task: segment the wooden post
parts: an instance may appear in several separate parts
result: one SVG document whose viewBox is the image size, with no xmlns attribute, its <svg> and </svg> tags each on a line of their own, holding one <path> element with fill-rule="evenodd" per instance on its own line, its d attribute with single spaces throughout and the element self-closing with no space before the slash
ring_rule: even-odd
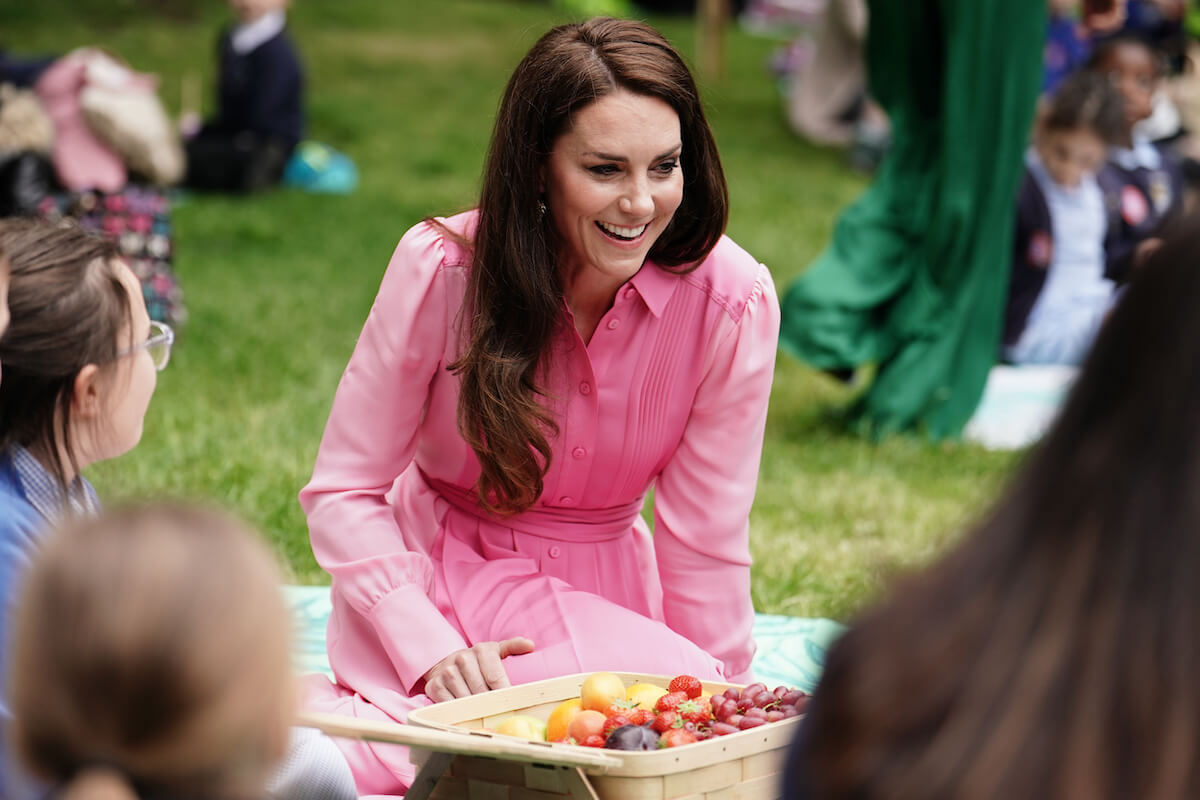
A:
<svg viewBox="0 0 1200 800">
<path fill-rule="evenodd" d="M 699 0 L 697 25 L 698 29 L 697 44 L 697 59 L 701 76 L 706 79 L 713 80 L 722 76 L 724 69 L 724 27 L 730 15 L 730 0 Z"/>
</svg>

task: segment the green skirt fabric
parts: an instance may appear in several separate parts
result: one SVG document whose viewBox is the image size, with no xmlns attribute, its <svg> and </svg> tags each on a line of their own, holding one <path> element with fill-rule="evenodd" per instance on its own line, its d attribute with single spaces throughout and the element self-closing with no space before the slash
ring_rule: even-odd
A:
<svg viewBox="0 0 1200 800">
<path fill-rule="evenodd" d="M 871 187 L 838 219 L 830 245 L 784 295 L 781 346 L 817 368 L 837 370 L 871 363 L 877 366 L 873 383 L 850 410 L 855 427 L 873 435 L 918 429 L 936 438 L 957 436 L 975 408 L 998 350 L 1011 258 L 1015 194 L 1039 88 L 1046 23 L 1046 0 L 869 0 L 868 72 L 872 93 L 891 116 L 893 145 Z"/>
</svg>

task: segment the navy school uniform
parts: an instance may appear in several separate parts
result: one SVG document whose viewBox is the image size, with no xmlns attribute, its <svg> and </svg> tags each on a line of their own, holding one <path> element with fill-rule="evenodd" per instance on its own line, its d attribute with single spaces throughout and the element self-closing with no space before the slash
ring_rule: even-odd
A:
<svg viewBox="0 0 1200 800">
<path fill-rule="evenodd" d="M 1182 170 L 1179 160 L 1168 149 L 1139 138 L 1130 149 L 1116 148 L 1110 150 L 1109 160 L 1097 178 L 1104 192 L 1110 220 L 1106 244 L 1107 258 L 1106 275 L 1116 282 L 1129 280 L 1135 250 L 1142 241 L 1158 234 L 1163 225 L 1182 209 L 1184 186 Z"/>
<path fill-rule="evenodd" d="M 1003 344 L 1005 348 L 1015 346 L 1023 331 L 1028 317 L 1044 286 L 1053 251 L 1053 230 L 1050 212 L 1043 192 L 1027 165 L 1024 169 L 1018 196 L 1013 255 L 1008 299 L 1005 314 Z"/>
<path fill-rule="evenodd" d="M 217 112 L 187 144 L 188 162 L 187 184 L 194 188 L 223 191 L 250 191 L 274 184 L 280 179 L 284 166 L 304 134 L 304 78 L 300 58 L 286 30 L 281 29 L 247 52 L 239 52 L 234 45 L 235 28 L 228 28 L 219 39 L 219 79 Z"/>
</svg>

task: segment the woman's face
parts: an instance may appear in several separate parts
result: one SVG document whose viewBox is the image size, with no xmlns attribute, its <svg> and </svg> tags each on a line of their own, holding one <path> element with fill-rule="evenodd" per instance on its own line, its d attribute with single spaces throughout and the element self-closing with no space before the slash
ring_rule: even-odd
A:
<svg viewBox="0 0 1200 800">
<path fill-rule="evenodd" d="M 563 264 L 565 283 L 569 287 L 582 280 L 589 285 L 610 286 L 613 291 L 639 271 L 651 248 L 670 222 L 683 197 L 683 175 L 680 165 L 682 143 L 679 117 L 667 102 L 619 89 L 591 103 L 576 114 L 572 127 L 555 142 L 544 173 L 545 204 L 564 243 Z"/>
<path fill-rule="evenodd" d="M 139 280 L 124 263 L 119 263 L 117 271 L 128 295 L 131 313 L 132 331 L 123 331 L 119 338 L 117 350 L 128 354 L 120 356 L 100 382 L 103 392 L 101 399 L 102 414 L 96 420 L 91 436 L 94 449 L 89 460 L 96 461 L 117 457 L 132 449 L 141 439 L 144 417 L 156 386 L 157 374 L 151 355 L 144 347 L 139 347 L 150 336 L 150 321 Z"/>
</svg>

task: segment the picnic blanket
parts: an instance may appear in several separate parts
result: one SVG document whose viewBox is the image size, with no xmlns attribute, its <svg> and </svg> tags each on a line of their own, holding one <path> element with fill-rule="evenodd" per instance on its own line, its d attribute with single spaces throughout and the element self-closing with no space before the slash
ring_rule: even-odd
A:
<svg viewBox="0 0 1200 800">
<path fill-rule="evenodd" d="M 1048 365 L 1042 366 L 1020 366 L 997 365 L 990 370 L 980 403 L 964 430 L 964 438 L 992 450 L 1020 449 L 1034 444 L 1045 432 L 1055 419 L 1078 373 L 1078 368 L 1071 366 Z"/>
<path fill-rule="evenodd" d="M 827 649 L 844 630 L 844 626 L 828 619 L 756 614 L 753 632 L 758 648 L 752 666 L 756 678 L 770 686 L 785 685 L 811 692 L 817 684 L 824 664 Z M 289 585 L 284 587 L 285 596 L 292 610 L 297 627 L 294 638 L 294 664 L 300 673 L 320 672 L 332 676 L 327 657 L 325 638 L 326 626 L 331 609 L 329 588 L 325 586 L 303 586 Z"/>
</svg>

